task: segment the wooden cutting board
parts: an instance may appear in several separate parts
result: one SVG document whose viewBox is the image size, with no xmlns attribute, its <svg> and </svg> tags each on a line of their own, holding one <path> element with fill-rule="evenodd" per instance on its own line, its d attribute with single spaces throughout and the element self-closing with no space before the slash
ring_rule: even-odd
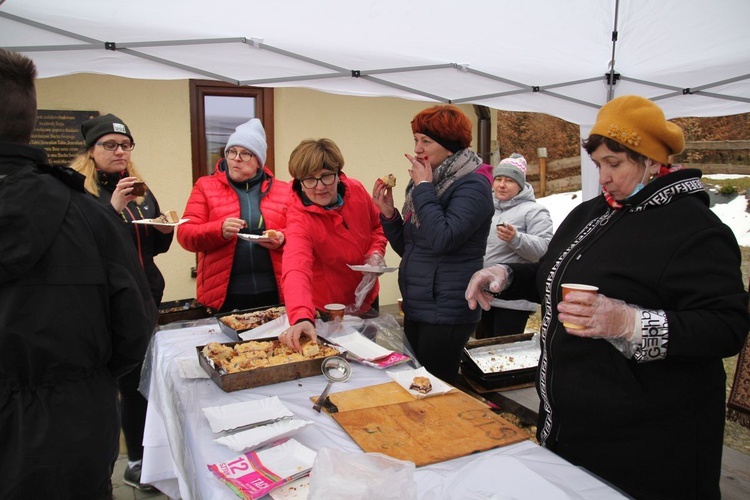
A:
<svg viewBox="0 0 750 500">
<path fill-rule="evenodd" d="M 386 383 L 352 390 L 339 392 L 334 394 L 329 394 L 330 401 L 337 407 L 340 412 L 404 402 L 413 401 L 414 397 L 407 391 L 402 388 L 398 383 L 392 381 Z"/>
<path fill-rule="evenodd" d="M 379 452 L 398 459 L 412 461 L 419 467 L 523 441 L 528 437 L 518 428 L 495 414 L 484 404 L 460 391 L 422 399 L 416 399 L 394 382 L 338 393 L 330 397 L 340 410 L 332 416 L 365 452 Z M 398 401 L 391 400 L 383 404 L 390 392 Z M 394 390 L 399 389 L 403 396 Z"/>
</svg>

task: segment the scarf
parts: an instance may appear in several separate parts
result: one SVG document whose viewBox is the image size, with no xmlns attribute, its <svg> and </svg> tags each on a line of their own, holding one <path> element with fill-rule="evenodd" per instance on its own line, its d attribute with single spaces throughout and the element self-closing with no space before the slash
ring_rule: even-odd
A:
<svg viewBox="0 0 750 500">
<path fill-rule="evenodd" d="M 460 178 L 466 175 L 474 172 L 482 165 L 482 161 L 475 152 L 468 149 L 463 149 L 450 156 L 440 165 L 433 172 L 433 178 L 432 183 L 435 187 L 436 192 L 438 199 L 456 181 Z M 405 202 L 402 211 L 404 220 L 412 223 L 418 228 L 420 225 L 419 219 L 414 208 L 413 193 L 414 185 L 413 180 L 409 180 L 406 190 Z"/>
<path fill-rule="evenodd" d="M 606 187 L 602 187 L 603 196 L 608 205 L 615 210 L 619 210 L 623 208 L 623 204 L 614 199 L 612 195 L 607 191 Z M 656 178 L 662 177 L 672 172 L 684 169 L 681 165 L 661 165 L 659 172 L 656 174 Z"/>
</svg>

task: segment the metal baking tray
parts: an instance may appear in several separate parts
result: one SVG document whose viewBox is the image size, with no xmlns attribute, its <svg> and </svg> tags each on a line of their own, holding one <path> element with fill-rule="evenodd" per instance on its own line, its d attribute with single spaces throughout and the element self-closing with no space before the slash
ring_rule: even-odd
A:
<svg viewBox="0 0 750 500">
<path fill-rule="evenodd" d="M 229 316 L 238 315 L 265 310 L 277 307 L 281 307 L 284 305 L 280 304 L 278 305 L 261 307 L 242 310 L 236 310 L 229 312 L 222 313 L 214 315 L 218 322 L 221 330 L 230 338 L 238 342 L 244 341 L 239 335 L 239 334 L 249 330 L 250 329 L 234 329 L 225 323 L 222 318 Z"/>
<path fill-rule="evenodd" d="M 524 334 L 470 341 L 466 345 L 462 354 L 461 369 L 464 375 L 484 388 L 489 389 L 495 389 L 534 382 L 540 351 L 538 345 L 533 339 L 533 333 Z"/>
<path fill-rule="evenodd" d="M 193 297 L 188 299 L 184 299 L 162 303 L 159 308 L 159 315 L 158 324 L 162 325 L 177 321 L 184 321 L 198 319 L 209 318 L 211 315 L 207 307 L 201 304 Z"/>
<path fill-rule="evenodd" d="M 202 352 L 205 345 L 196 346 L 199 363 L 214 382 L 225 392 L 231 392 L 239 390 L 273 384 L 322 374 L 321 366 L 326 357 L 318 358 L 272 366 L 255 368 L 247 371 L 228 373 L 219 370 Z M 318 342 L 322 345 L 326 345 L 334 348 L 341 352 L 341 348 L 318 336 Z M 257 342 L 278 340 L 275 336 L 271 338 L 255 339 Z M 222 343 L 222 345 L 233 347 L 241 342 L 234 342 Z"/>
</svg>

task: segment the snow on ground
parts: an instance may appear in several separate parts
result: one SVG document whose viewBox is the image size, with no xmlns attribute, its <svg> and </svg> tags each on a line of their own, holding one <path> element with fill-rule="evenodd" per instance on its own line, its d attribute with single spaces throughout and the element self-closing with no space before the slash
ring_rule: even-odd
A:
<svg viewBox="0 0 750 500">
<path fill-rule="evenodd" d="M 746 197 L 741 195 L 735 197 L 727 203 L 716 203 L 711 209 L 734 233 L 740 246 L 750 246 L 750 215 L 746 211 L 748 201 Z M 582 191 L 555 194 L 536 200 L 549 210 L 553 221 L 554 230 L 556 230 L 567 215 L 574 208 L 582 201 Z M 728 179 L 744 177 L 740 175 L 717 174 L 703 177 L 705 180 L 712 179 Z"/>
</svg>

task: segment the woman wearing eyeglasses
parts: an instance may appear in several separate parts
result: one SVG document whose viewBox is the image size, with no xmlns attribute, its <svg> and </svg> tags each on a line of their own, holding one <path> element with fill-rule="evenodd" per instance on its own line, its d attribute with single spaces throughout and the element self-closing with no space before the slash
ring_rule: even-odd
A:
<svg viewBox="0 0 750 500">
<path fill-rule="evenodd" d="M 289 156 L 289 173 L 294 179 L 292 186 L 293 195 L 287 221 L 287 241 L 283 261 L 283 283 L 290 328 L 279 336 L 280 341 L 300 351 L 299 339 L 304 334 L 315 341 L 317 337 L 314 324 L 317 311 L 322 311 L 327 303 L 338 303 L 350 306 L 357 303 L 355 292 L 363 279 L 363 272 L 350 270 L 349 265 L 384 265 L 386 240 L 379 218 L 379 212 L 365 188 L 359 181 L 348 177 L 343 173 L 344 159 L 340 149 L 332 140 L 323 138 L 316 140 L 309 139 L 301 142 Z M 379 286 L 373 274 L 372 287 L 360 297 L 359 311 L 366 312 L 377 305 Z"/>
<path fill-rule="evenodd" d="M 282 251 L 285 240 L 286 213 L 291 198 L 288 184 L 275 178 L 272 172 L 265 165 L 267 148 L 266 135 L 260 120 L 254 118 L 236 128 L 225 146 L 225 158 L 220 159 L 213 174 L 198 179 L 191 192 L 183 216 L 188 221 L 178 228 L 177 241 L 187 250 L 198 253 L 197 282 L 197 301 L 215 311 L 222 312 L 276 305 L 283 302 L 280 284 Z M 245 239 L 239 234 L 261 236 L 267 229 L 276 231 L 273 237 L 257 241 Z"/>
<path fill-rule="evenodd" d="M 131 234 L 150 287 L 156 307 L 160 305 L 165 285 L 164 277 L 153 260 L 156 255 L 167 252 L 173 239 L 174 228 L 167 226 L 152 226 L 130 223 L 135 220 L 156 218 L 161 214 L 158 202 L 148 187 L 143 194 L 135 194 L 133 184 L 144 179 L 131 160 L 135 144 L 129 127 L 119 118 L 112 114 L 105 114 L 86 121 L 81 126 L 86 149 L 73 160 L 71 167 L 85 176 L 85 188 L 103 204 L 118 213 Z M 138 391 L 141 365 L 118 380 L 121 408 L 121 423 L 127 447 L 129 465 L 125 472 L 124 482 L 138 489 L 148 490 L 153 488 L 140 483 L 140 465 L 143 455 L 142 444 L 147 402 Z"/>
</svg>

